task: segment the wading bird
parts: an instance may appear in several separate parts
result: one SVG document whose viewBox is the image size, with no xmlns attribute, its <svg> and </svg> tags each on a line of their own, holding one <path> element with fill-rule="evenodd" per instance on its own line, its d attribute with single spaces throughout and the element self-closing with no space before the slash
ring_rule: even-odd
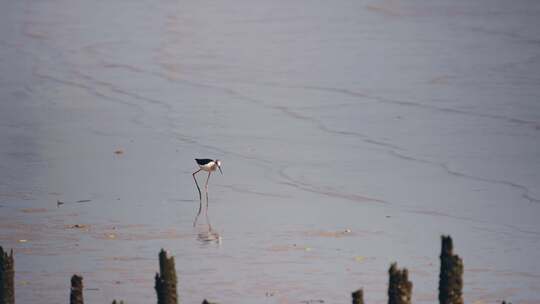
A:
<svg viewBox="0 0 540 304">
<path fill-rule="evenodd" d="M 200 169 L 195 172 L 192 174 L 199 192 L 199 196 L 201 201 L 202 201 L 202 196 L 201 191 L 196 179 L 195 175 L 202 170 L 208 172 L 208 174 L 205 185 L 205 190 L 207 202 L 208 205 L 208 183 L 211 173 L 217 169 L 219 169 L 220 173 L 223 174 L 221 168 L 221 161 L 216 159 L 217 160 L 207 159 L 195 159 L 195 160 L 198 165 Z"/>
</svg>

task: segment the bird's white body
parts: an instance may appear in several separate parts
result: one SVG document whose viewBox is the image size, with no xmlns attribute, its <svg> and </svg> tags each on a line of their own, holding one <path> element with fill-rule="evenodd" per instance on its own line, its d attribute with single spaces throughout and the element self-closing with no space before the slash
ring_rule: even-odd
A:
<svg viewBox="0 0 540 304">
<path fill-rule="evenodd" d="M 203 165 L 199 165 L 199 168 L 203 170 L 204 171 L 208 172 L 212 172 L 216 170 L 220 164 L 215 162 L 216 161 L 212 161 L 208 163 Z"/>
</svg>

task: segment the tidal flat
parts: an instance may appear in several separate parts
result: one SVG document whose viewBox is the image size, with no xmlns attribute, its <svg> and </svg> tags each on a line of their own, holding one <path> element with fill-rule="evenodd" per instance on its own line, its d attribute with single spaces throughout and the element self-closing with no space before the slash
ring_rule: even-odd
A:
<svg viewBox="0 0 540 304">
<path fill-rule="evenodd" d="M 155 303 L 154 274 L 158 269 L 157 254 L 162 247 L 175 257 L 182 303 L 199 303 L 205 298 L 221 303 L 295 303 L 317 299 L 329 303 L 348 303 L 352 291 L 363 287 L 366 303 L 386 303 L 387 271 L 393 261 L 409 269 L 415 303 L 436 303 L 441 235 L 451 235 L 465 266 L 463 295 L 466 303 L 540 303 L 540 60 L 540 1 L 511 1 L 315 1 L 121 1 L 23 0 L 0 2 L 0 245 L 15 252 L 17 303 L 65 303 L 69 295 L 69 279 L 74 272 L 83 275 L 87 303 L 108 303 L 117 298 L 129 303 Z M 221 159 L 223 173 L 210 176 L 208 213 L 196 218 L 200 200 L 191 174 L 198 169 L 193 158 Z"/>
</svg>

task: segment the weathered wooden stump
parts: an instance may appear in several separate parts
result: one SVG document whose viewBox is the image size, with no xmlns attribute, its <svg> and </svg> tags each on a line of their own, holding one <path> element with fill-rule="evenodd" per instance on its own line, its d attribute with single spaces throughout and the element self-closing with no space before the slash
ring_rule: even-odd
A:
<svg viewBox="0 0 540 304">
<path fill-rule="evenodd" d="M 364 304 L 363 295 L 363 291 L 362 289 L 358 289 L 358 290 L 352 293 L 352 304 Z"/>
<path fill-rule="evenodd" d="M 158 304 L 178 304 L 177 287 L 177 279 L 175 267 L 174 257 L 167 257 L 167 253 L 162 249 L 159 254 L 160 273 L 156 273 L 155 280 L 155 287 L 157 295 L 158 300 Z"/>
<path fill-rule="evenodd" d="M 83 285 L 82 280 L 83 280 L 82 276 L 74 275 L 73 275 L 71 279 L 70 303 L 71 304 L 82 304 L 84 303 L 83 298 Z"/>
<path fill-rule="evenodd" d="M 3 249 L 0 245 L 0 304 L 15 304 L 14 281 L 14 267 L 13 250 L 11 250 L 9 254 L 3 250 Z"/>
<path fill-rule="evenodd" d="M 403 270 L 398 269 L 396 263 L 392 263 L 389 271 L 389 275 L 388 298 L 388 304 L 410 304 L 411 302 L 412 288 L 413 284 L 408 279 L 408 271 L 405 267 Z"/>
<path fill-rule="evenodd" d="M 453 244 L 451 236 L 441 236 L 442 242 L 440 259 L 441 263 L 440 269 L 439 288 L 439 300 L 440 304 L 463 304 L 462 292 L 463 282 L 462 275 L 463 277 L 463 263 L 461 258 L 457 255 L 453 254 Z"/>
</svg>

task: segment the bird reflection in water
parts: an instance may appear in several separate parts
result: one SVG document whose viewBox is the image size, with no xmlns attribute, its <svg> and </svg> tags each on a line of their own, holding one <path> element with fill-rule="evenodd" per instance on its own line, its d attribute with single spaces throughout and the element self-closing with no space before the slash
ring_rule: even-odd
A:
<svg viewBox="0 0 540 304">
<path fill-rule="evenodd" d="M 198 212 L 194 220 L 193 227 L 195 227 L 197 231 L 197 240 L 204 244 L 210 244 L 212 243 L 217 244 L 221 244 L 222 238 L 218 231 L 213 229 L 208 215 L 208 208 L 206 208 L 205 215 L 205 222 L 199 223 L 198 222 L 202 209 L 202 201 L 201 201 Z"/>
</svg>

